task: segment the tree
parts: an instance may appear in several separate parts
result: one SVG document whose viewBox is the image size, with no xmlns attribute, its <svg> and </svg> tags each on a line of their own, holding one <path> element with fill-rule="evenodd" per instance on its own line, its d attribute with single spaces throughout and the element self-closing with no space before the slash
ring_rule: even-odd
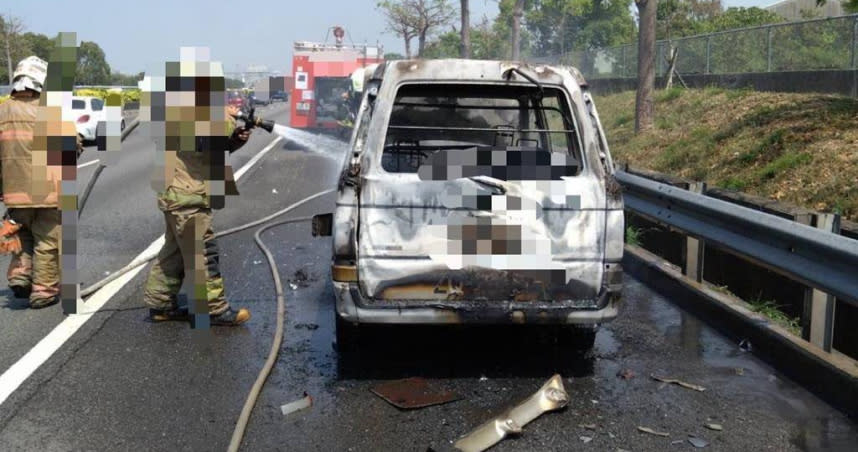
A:
<svg viewBox="0 0 858 452">
<path fill-rule="evenodd" d="M 463 58 L 471 58 L 470 23 L 470 19 L 469 0 L 460 0 L 461 32 L 461 52 L 460 56 Z"/>
<path fill-rule="evenodd" d="M 842 4 L 845 10 L 850 13 L 858 13 L 858 0 L 843 0 Z"/>
<path fill-rule="evenodd" d="M 384 56 L 385 60 L 402 60 L 407 58 L 403 55 L 398 53 L 386 53 Z"/>
<path fill-rule="evenodd" d="M 635 133 L 650 129 L 653 124 L 654 111 L 653 96 L 655 81 L 655 45 L 657 0 L 635 0 L 639 15 L 638 64 L 638 83 L 636 99 L 635 120 Z"/>
<path fill-rule="evenodd" d="M 516 0 L 514 6 L 512 17 L 512 54 L 511 59 L 515 61 L 520 60 L 521 46 L 521 21 L 524 11 L 524 6 L 525 0 Z"/>
<path fill-rule="evenodd" d="M 20 19 L 10 15 L 0 15 L 0 39 L 2 39 L 2 49 L 0 49 L 0 53 L 2 53 L 2 59 L 5 63 L 6 71 L 8 82 L 11 85 L 13 81 L 13 68 L 17 61 L 23 58 L 23 54 L 26 50 L 21 35 L 24 28 Z"/>
<path fill-rule="evenodd" d="M 416 12 L 417 20 L 415 24 L 415 29 L 418 41 L 418 57 L 422 57 L 429 36 L 436 28 L 447 24 L 451 22 L 455 16 L 455 12 L 446 0 L 404 0 Z"/>
<path fill-rule="evenodd" d="M 413 11 L 410 11 L 403 0 L 396 1 L 380 1 L 377 6 L 385 16 L 387 24 L 388 30 L 403 38 L 406 59 L 411 59 L 412 55 L 411 50 L 411 41 L 416 35 L 416 31 L 415 27 L 416 19 Z"/>
<path fill-rule="evenodd" d="M 26 47 L 28 55 L 34 55 L 47 61 L 55 44 L 55 39 L 52 39 L 43 34 L 28 32 L 21 35 Z"/>
<path fill-rule="evenodd" d="M 503 59 L 509 54 L 506 45 L 506 41 L 500 38 L 493 24 L 484 18 L 482 22 L 471 28 L 469 32 L 471 39 L 471 58 L 478 59 Z M 424 58 L 453 58 L 460 55 L 461 45 L 461 32 L 451 31 L 442 34 L 428 44 L 424 52 Z"/>
<path fill-rule="evenodd" d="M 78 55 L 76 77 L 76 83 L 79 85 L 105 85 L 110 83 L 110 76 L 111 72 L 110 67 L 106 61 L 104 52 L 97 43 L 86 41 L 82 41 L 79 46 Z"/>
<path fill-rule="evenodd" d="M 378 3 L 377 8 L 381 9 L 387 20 L 388 30 L 394 32 L 402 38 L 405 45 L 406 57 L 411 59 L 411 40 L 416 37 L 418 41 L 418 57 L 422 56 L 427 40 L 436 29 L 451 22 L 455 15 L 455 11 L 446 0 L 386 0 Z"/>
</svg>

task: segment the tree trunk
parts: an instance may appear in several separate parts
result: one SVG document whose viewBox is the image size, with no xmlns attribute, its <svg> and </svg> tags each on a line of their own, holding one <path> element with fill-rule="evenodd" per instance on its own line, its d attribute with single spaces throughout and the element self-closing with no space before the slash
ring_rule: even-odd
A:
<svg viewBox="0 0 858 452">
<path fill-rule="evenodd" d="M 640 20 L 639 25 L 638 54 L 638 84 L 636 100 L 635 123 L 635 133 L 650 129 L 653 125 L 654 113 L 653 95 L 655 80 L 655 62 L 656 48 L 655 44 L 656 22 L 657 0 L 635 0 L 639 13 Z"/>
<path fill-rule="evenodd" d="M 405 47 L 405 53 L 406 59 L 410 59 L 412 58 L 410 44 L 411 40 L 411 36 L 403 36 Z"/>
<path fill-rule="evenodd" d="M 10 44 L 10 40 L 7 35 L 4 36 L 5 46 L 5 56 L 7 63 L 7 68 L 8 72 L 7 73 L 10 86 L 13 82 L 13 76 L 14 72 L 13 71 L 11 53 Z"/>
<path fill-rule="evenodd" d="M 469 17 L 470 13 L 469 8 L 469 0 L 461 0 L 461 43 L 460 56 L 463 58 L 471 58 L 470 26 L 470 21 Z"/>
<path fill-rule="evenodd" d="M 428 29 L 424 29 L 419 31 L 418 38 L 418 58 L 422 58 L 424 51 L 426 43 L 426 38 L 428 33 Z"/>
<path fill-rule="evenodd" d="M 512 60 L 516 61 L 520 59 L 521 36 L 520 35 L 521 19 L 523 15 L 524 0 L 516 0 L 514 7 L 513 13 L 512 36 Z"/>
</svg>

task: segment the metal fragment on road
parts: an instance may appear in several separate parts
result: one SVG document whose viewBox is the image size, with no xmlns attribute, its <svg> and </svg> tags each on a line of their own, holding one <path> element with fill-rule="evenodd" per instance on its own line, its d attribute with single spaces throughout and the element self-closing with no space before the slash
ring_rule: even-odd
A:
<svg viewBox="0 0 858 452">
<path fill-rule="evenodd" d="M 689 435 L 688 442 L 697 448 L 704 448 L 708 446 L 709 442 L 704 439 L 691 435 Z"/>
<path fill-rule="evenodd" d="M 705 424 L 705 427 L 711 430 L 717 431 L 721 431 L 723 430 L 723 426 L 719 424 L 710 423 L 706 423 L 708 424 Z"/>
<path fill-rule="evenodd" d="M 286 404 L 281 406 L 281 412 L 283 415 L 287 415 L 297 411 L 302 410 L 308 408 L 312 405 L 312 397 L 304 393 L 305 397 Z"/>
<path fill-rule="evenodd" d="M 581 428 L 592 430 L 595 430 L 596 428 L 596 424 L 579 424 L 578 426 Z"/>
<path fill-rule="evenodd" d="M 655 435 L 657 436 L 668 437 L 671 435 L 667 432 L 660 432 L 655 430 L 648 427 L 638 426 L 637 429 L 641 432 Z"/>
<path fill-rule="evenodd" d="M 371 392 L 382 398 L 391 404 L 401 409 L 416 409 L 455 401 L 461 399 L 458 395 L 450 391 L 437 387 L 421 377 L 413 377 L 404 379 L 386 382 L 371 388 Z"/>
<path fill-rule="evenodd" d="M 579 438 L 584 444 L 591 442 L 593 439 L 593 437 L 587 436 L 579 436 Z"/>
<path fill-rule="evenodd" d="M 510 434 L 521 433 L 522 427 L 546 412 L 557 410 L 566 406 L 569 401 L 569 397 L 563 385 L 562 376 L 555 374 L 534 394 L 514 407 L 495 418 L 483 424 L 455 443 L 455 447 L 464 452 L 480 452 L 498 443 Z"/>
<path fill-rule="evenodd" d="M 702 386 L 689 383 L 676 379 L 667 378 L 661 377 L 655 375 L 651 375 L 651 378 L 657 381 L 669 384 L 675 384 L 685 388 L 697 391 L 702 392 L 706 390 L 706 388 Z"/>
</svg>

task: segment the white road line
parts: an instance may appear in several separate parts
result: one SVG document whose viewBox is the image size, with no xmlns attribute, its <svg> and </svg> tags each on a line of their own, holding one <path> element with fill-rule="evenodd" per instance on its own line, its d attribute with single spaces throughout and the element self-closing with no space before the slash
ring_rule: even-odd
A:
<svg viewBox="0 0 858 452">
<path fill-rule="evenodd" d="M 68 316 L 45 337 L 21 358 L 4 372 L 0 377 L 0 405 L 67 341 L 120 290 L 147 266 L 142 265 L 132 270 L 106 285 L 96 292 L 85 303 L 78 305 L 85 308 L 86 312 Z M 281 141 L 283 137 L 277 137 L 251 159 L 235 173 L 236 181 Z M 135 259 L 158 251 L 164 245 L 164 235 L 162 235 L 143 250 Z"/>
<path fill-rule="evenodd" d="M 101 160 L 97 159 L 95 160 L 78 165 L 77 166 L 78 170 L 79 169 L 96 164 Z"/>
</svg>

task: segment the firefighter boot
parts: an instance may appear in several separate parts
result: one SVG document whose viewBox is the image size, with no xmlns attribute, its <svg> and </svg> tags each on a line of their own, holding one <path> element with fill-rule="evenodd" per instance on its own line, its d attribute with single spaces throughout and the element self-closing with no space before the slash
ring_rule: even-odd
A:
<svg viewBox="0 0 858 452">
<path fill-rule="evenodd" d="M 242 324 L 249 320 L 251 316 L 250 311 L 245 308 L 241 308 L 237 311 L 233 310 L 231 307 L 219 314 L 210 316 L 212 325 L 229 326 L 237 326 Z"/>
</svg>

